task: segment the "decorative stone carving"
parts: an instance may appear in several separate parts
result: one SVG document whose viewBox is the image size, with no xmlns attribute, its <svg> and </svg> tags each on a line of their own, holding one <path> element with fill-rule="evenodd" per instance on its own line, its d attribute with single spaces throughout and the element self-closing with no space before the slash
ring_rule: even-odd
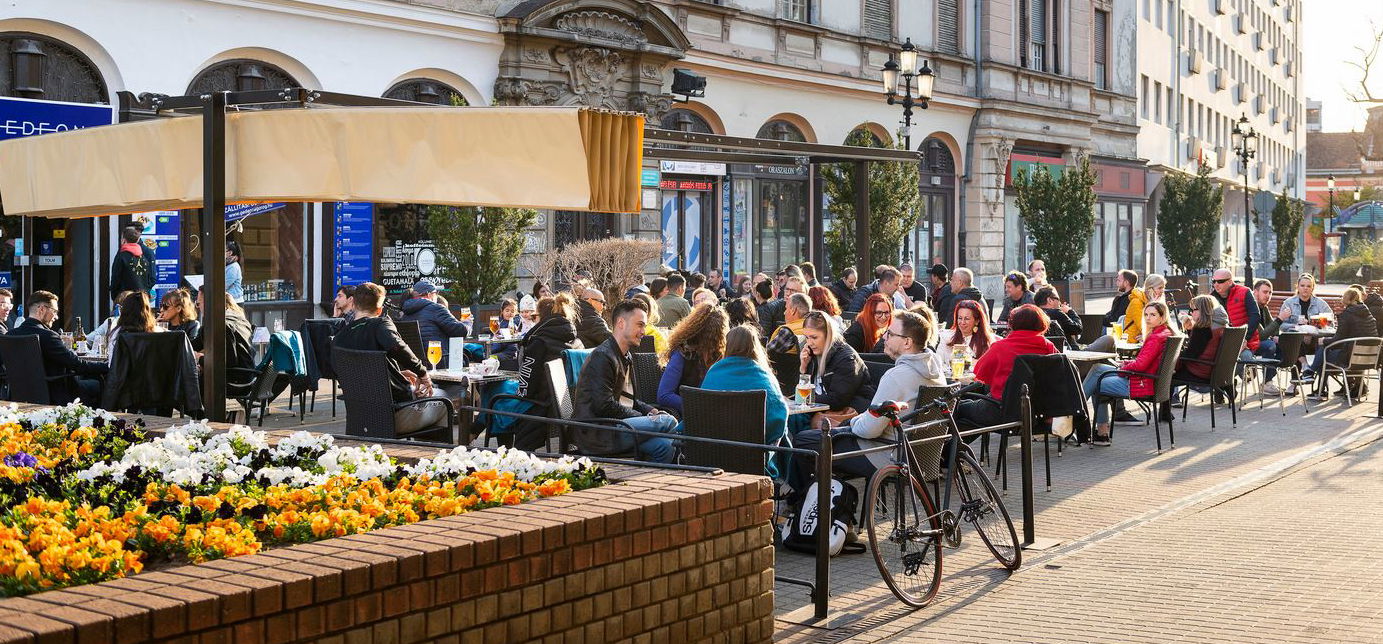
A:
<svg viewBox="0 0 1383 644">
<path fill-rule="evenodd" d="M 661 81 L 663 78 L 663 66 L 652 64 L 643 64 L 640 68 L 640 72 L 643 78 L 653 80 Z"/>
<path fill-rule="evenodd" d="M 522 56 L 525 62 L 539 64 L 548 62 L 550 59 L 550 55 L 548 51 L 542 49 L 526 48 L 522 51 Z"/>
<path fill-rule="evenodd" d="M 621 78 L 625 60 L 621 53 L 600 47 L 583 47 L 574 49 L 558 50 L 555 57 L 569 77 L 569 92 L 580 105 L 618 109 L 614 96 L 616 82 Z"/>
<path fill-rule="evenodd" d="M 666 113 L 672 108 L 672 97 L 667 94 L 657 94 L 650 92 L 632 92 L 629 96 L 629 110 L 645 113 L 650 122 L 659 122 Z"/>
<path fill-rule="evenodd" d="M 638 24 L 623 16 L 610 12 L 595 10 L 584 10 L 567 13 L 554 20 L 554 26 L 560 30 L 583 36 L 613 40 L 627 45 L 636 46 L 647 42 L 647 38 Z"/>
<path fill-rule="evenodd" d="M 506 105 L 549 105 L 557 103 L 562 96 L 564 83 L 531 81 L 516 78 L 507 77 L 496 80 L 494 96 L 497 102 Z"/>
</svg>

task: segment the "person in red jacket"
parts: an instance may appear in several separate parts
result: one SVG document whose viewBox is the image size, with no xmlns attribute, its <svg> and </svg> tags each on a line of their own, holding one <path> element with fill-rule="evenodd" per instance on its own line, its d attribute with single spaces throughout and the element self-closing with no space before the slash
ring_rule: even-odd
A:
<svg viewBox="0 0 1383 644">
<path fill-rule="evenodd" d="M 1092 441 L 1095 446 L 1110 446 L 1108 411 L 1105 406 L 1097 403 L 1094 397 L 1097 393 L 1104 398 L 1129 398 L 1151 396 L 1154 392 L 1154 379 L 1138 376 L 1129 377 L 1118 373 L 1102 379 L 1101 375 L 1114 370 L 1122 370 L 1146 373 L 1155 372 L 1160 364 L 1167 339 L 1174 333 L 1168 325 L 1168 310 L 1165 304 L 1160 302 L 1149 302 L 1143 309 L 1144 342 L 1134 360 L 1125 362 L 1118 366 L 1098 365 L 1091 369 L 1083 384 L 1084 393 L 1091 401 L 1095 409 L 1096 427 Z"/>
<path fill-rule="evenodd" d="M 1002 400 L 1007 380 L 1011 374 L 1018 356 L 1035 354 L 1046 355 L 1056 353 L 1056 347 L 1045 337 L 1050 320 L 1043 310 L 1032 304 L 1024 304 L 1012 310 L 1009 317 L 1010 335 L 994 342 L 975 364 L 974 371 L 976 380 L 989 386 L 989 396 L 965 400 L 958 404 L 954 417 L 961 426 L 974 428 L 991 426 L 1005 422 L 1002 413 Z"/>
</svg>

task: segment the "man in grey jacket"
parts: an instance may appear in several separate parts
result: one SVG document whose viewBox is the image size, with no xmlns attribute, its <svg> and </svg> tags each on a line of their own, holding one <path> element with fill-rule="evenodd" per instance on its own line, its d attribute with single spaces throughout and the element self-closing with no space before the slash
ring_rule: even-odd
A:
<svg viewBox="0 0 1383 644">
<path fill-rule="evenodd" d="M 933 321 L 927 316 L 910 311 L 894 311 L 892 322 L 883 336 L 884 352 L 895 360 L 894 366 L 886 372 L 880 381 L 870 405 L 871 410 L 886 401 L 906 402 L 909 407 L 914 406 L 921 386 L 946 386 L 945 366 L 941 359 L 929 349 L 930 340 L 936 335 Z M 831 430 L 835 452 L 839 453 L 892 444 L 896 439 L 888 417 L 865 411 L 852 418 L 847 425 Z M 870 477 L 877 469 L 893 463 L 892 453 L 884 451 L 837 461 L 833 468 L 847 474 Z M 821 431 L 812 428 L 794 436 L 794 446 L 803 449 L 816 450 L 820 447 Z M 796 459 L 803 482 L 811 480 L 814 464 L 808 459 Z"/>
</svg>

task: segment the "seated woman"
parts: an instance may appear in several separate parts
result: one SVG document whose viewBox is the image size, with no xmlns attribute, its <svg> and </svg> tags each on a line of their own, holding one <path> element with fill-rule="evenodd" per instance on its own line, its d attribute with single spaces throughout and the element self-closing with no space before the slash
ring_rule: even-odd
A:
<svg viewBox="0 0 1383 644">
<path fill-rule="evenodd" d="M 115 324 L 105 338 L 106 344 L 103 350 L 109 362 L 113 360 L 113 350 L 117 343 L 119 335 L 123 332 L 154 332 L 160 330 L 156 325 L 154 316 L 147 293 L 140 291 L 131 291 L 126 294 L 120 305 L 120 314 Z"/>
<path fill-rule="evenodd" d="M 1229 322 L 1227 312 L 1212 295 L 1198 295 L 1191 300 L 1189 314 L 1182 317 L 1180 326 L 1187 332 L 1187 343 L 1177 362 L 1175 375 L 1194 379 L 1209 380 L 1214 365 L 1187 360 L 1192 359 L 1213 362 L 1219 347 L 1223 331 Z"/>
<path fill-rule="evenodd" d="M 968 398 L 957 405 L 955 416 L 958 425 L 971 428 L 988 427 L 1006 422 L 1002 414 L 1002 399 L 1005 386 L 1019 355 L 1049 355 L 1057 352 L 1052 342 L 1045 337 L 1051 321 L 1044 311 L 1034 304 L 1024 304 L 1012 310 L 1009 319 L 1010 331 L 1009 335 L 994 342 L 975 364 L 974 371 L 976 380 L 989 387 L 989 395 Z"/>
<path fill-rule="evenodd" d="M 1329 342 L 1321 342 L 1308 369 L 1302 373 L 1303 379 L 1314 377 L 1322 371 L 1327 359 L 1331 365 L 1344 365 L 1350 360 L 1349 349 L 1342 347 L 1330 348 L 1331 345 L 1347 339 L 1378 336 L 1378 324 L 1365 304 L 1362 290 L 1352 286 L 1345 290 L 1342 296 L 1343 309 L 1337 317 L 1337 332 Z M 1313 397 L 1318 399 L 1328 393 L 1320 389 Z M 1355 379 L 1357 384 L 1351 385 L 1362 389 L 1363 379 Z M 1360 390 L 1352 389 L 1356 394 Z"/>
<path fill-rule="evenodd" d="M 836 325 L 839 332 L 844 333 L 847 328 L 841 316 L 841 310 L 834 296 L 828 287 L 818 285 L 808 288 L 807 295 L 811 299 L 813 310 L 820 310 L 826 313 Z"/>
<path fill-rule="evenodd" d="M 200 329 L 195 306 L 191 293 L 183 289 L 176 289 L 166 293 L 162 300 L 162 304 L 158 319 L 168 324 L 168 331 L 184 331 L 189 339 L 197 336 Z"/>
<path fill-rule="evenodd" d="M 538 322 L 524 337 L 521 344 L 523 348 L 521 365 L 518 371 L 518 396 L 542 401 L 553 400 L 553 392 L 546 365 L 549 361 L 561 358 L 563 350 L 581 348 L 576 331 L 577 307 L 570 293 L 564 292 L 554 296 L 541 297 L 536 304 Z M 522 419 L 513 424 L 513 447 L 530 452 L 543 446 L 548 440 L 548 425 L 544 423 Z M 539 410 L 536 415 L 557 414 L 554 408 Z"/>
<path fill-rule="evenodd" d="M 765 445 L 778 445 L 786 432 L 788 414 L 786 401 L 779 392 L 776 379 L 769 368 L 767 357 L 760 343 L 758 326 L 740 325 L 731 328 L 725 337 L 724 356 L 710 367 L 700 385 L 704 389 L 720 391 L 765 391 Z M 768 455 L 765 468 L 766 475 L 776 479 L 779 475 L 776 459 Z"/>
<path fill-rule="evenodd" d="M 681 385 L 700 387 L 708 369 L 724 356 L 728 316 L 715 304 L 703 303 L 693 308 L 691 313 L 678 324 L 668 340 L 668 350 L 659 356 L 665 367 L 657 390 L 657 405 L 673 410 L 679 417 L 682 411 Z"/>
<path fill-rule="evenodd" d="M 856 318 L 845 332 L 842 340 L 858 353 L 875 353 L 884 331 L 889 326 L 894 307 L 889 297 L 880 293 L 874 293 L 867 298 Z"/>
<path fill-rule="evenodd" d="M 521 337 L 527 330 L 524 319 L 518 315 L 518 303 L 510 298 L 501 299 L 498 326 L 501 334 L 508 333 L 513 337 Z M 519 348 L 519 343 L 498 344 L 493 356 L 502 360 L 506 359 L 517 359 Z"/>
<path fill-rule="evenodd" d="M 759 323 L 756 308 L 750 300 L 745 298 L 734 298 L 725 304 L 724 309 L 728 316 L 729 326 L 733 328 L 742 325 L 747 324 L 759 329 Z"/>
<path fill-rule="evenodd" d="M 867 366 L 857 353 L 836 334 L 834 325 L 823 311 L 811 311 L 804 319 L 802 330 L 805 340 L 800 356 L 799 378 L 806 377 L 814 386 L 814 400 L 816 404 L 828 406 L 830 411 L 816 414 L 829 419 L 840 419 L 852 417 L 867 407 L 874 393 L 874 388 L 869 381 Z M 814 417 L 813 424 L 820 421 Z"/>
<path fill-rule="evenodd" d="M 661 321 L 660 309 L 655 298 L 647 293 L 637 293 L 631 298 L 640 301 L 648 314 L 645 335 L 653 338 L 655 354 L 664 355 L 668 350 L 667 335 L 658 325 Z"/>
<path fill-rule="evenodd" d="M 1155 372 L 1161 362 L 1167 339 L 1175 334 L 1168 325 L 1168 309 L 1164 303 L 1156 302 L 1144 306 L 1142 312 L 1143 344 L 1134 360 L 1125 362 L 1117 367 L 1103 364 L 1094 366 L 1084 380 L 1083 390 L 1094 406 L 1096 426 L 1091 443 L 1098 446 L 1110 446 L 1110 429 L 1109 412 L 1107 406 L 1096 401 L 1096 396 L 1123 398 L 1150 396 L 1154 393 L 1155 384 L 1152 378 L 1137 376 L 1129 377 L 1118 373 L 1102 379 L 1100 375 L 1117 370 L 1124 370 L 1147 373 Z"/>
<path fill-rule="evenodd" d="M 954 304 L 954 317 L 951 328 L 941 333 L 940 345 L 938 353 L 944 362 L 949 363 L 955 353 L 967 350 L 975 360 L 981 358 L 995 341 L 995 337 L 989 325 L 986 312 L 980 302 L 972 300 L 961 300 Z"/>
</svg>

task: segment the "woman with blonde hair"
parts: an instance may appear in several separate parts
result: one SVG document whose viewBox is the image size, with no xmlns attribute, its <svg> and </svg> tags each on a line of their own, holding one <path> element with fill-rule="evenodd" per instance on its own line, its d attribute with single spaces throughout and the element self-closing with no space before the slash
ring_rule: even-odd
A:
<svg viewBox="0 0 1383 644">
<path fill-rule="evenodd" d="M 183 289 L 176 289 L 166 293 L 162 300 L 158 320 L 168 323 L 168 331 L 184 331 L 189 338 L 196 337 L 200 329 L 195 306 L 191 294 Z"/>
<path fill-rule="evenodd" d="M 681 385 L 699 387 L 711 365 L 715 364 L 724 355 L 728 322 L 728 315 L 717 306 L 704 303 L 695 307 L 676 327 L 668 341 L 668 349 L 660 355 L 665 368 L 658 387 L 657 403 L 680 414 L 682 410 Z"/>
<path fill-rule="evenodd" d="M 1083 383 L 1084 395 L 1090 399 L 1095 410 L 1096 427 L 1092 437 L 1092 444 L 1098 446 L 1110 446 L 1110 413 L 1104 400 L 1151 396 L 1155 385 L 1153 378 L 1142 376 L 1131 376 L 1116 374 L 1101 378 L 1107 372 L 1118 370 L 1141 373 L 1154 373 L 1161 362 L 1167 339 L 1177 334 L 1167 325 L 1168 307 L 1162 302 L 1147 303 L 1142 310 L 1143 335 L 1144 341 L 1134 360 L 1124 362 L 1118 366 L 1106 365 L 1095 365 L 1087 375 Z"/>
<path fill-rule="evenodd" d="M 634 295 L 631 299 L 642 303 L 641 306 L 647 311 L 647 319 L 645 335 L 653 337 L 654 341 L 654 352 L 661 356 L 666 354 L 668 347 L 668 341 L 667 334 L 658 326 L 661 321 L 660 309 L 658 303 L 650 294 L 641 292 Z"/>
<path fill-rule="evenodd" d="M 1205 380 L 1210 378 L 1213 365 L 1206 362 L 1213 362 L 1219 347 L 1224 328 L 1228 325 L 1228 316 L 1226 311 L 1213 296 L 1204 294 L 1194 297 L 1189 304 L 1190 311 L 1181 320 L 1181 328 L 1187 332 L 1187 342 L 1176 365 L 1176 375 L 1183 377 L 1188 376 Z M 1149 302 L 1157 301 L 1150 298 Z"/>
<path fill-rule="evenodd" d="M 708 369 L 700 388 L 719 391 L 765 391 L 765 445 L 778 445 L 786 432 L 788 415 L 786 401 L 779 392 L 776 378 L 770 370 L 766 354 L 761 344 L 757 326 L 739 325 L 730 329 L 725 338 L 725 355 Z M 778 478 L 779 471 L 772 454 L 766 457 L 765 470 L 767 477 Z"/>
<path fill-rule="evenodd" d="M 802 332 L 805 338 L 800 354 L 800 376 L 806 376 L 815 386 L 815 402 L 830 407 L 829 415 L 833 426 L 866 408 L 875 391 L 869 381 L 868 372 L 863 360 L 835 331 L 835 326 L 823 312 L 813 311 L 805 316 Z"/>
</svg>

